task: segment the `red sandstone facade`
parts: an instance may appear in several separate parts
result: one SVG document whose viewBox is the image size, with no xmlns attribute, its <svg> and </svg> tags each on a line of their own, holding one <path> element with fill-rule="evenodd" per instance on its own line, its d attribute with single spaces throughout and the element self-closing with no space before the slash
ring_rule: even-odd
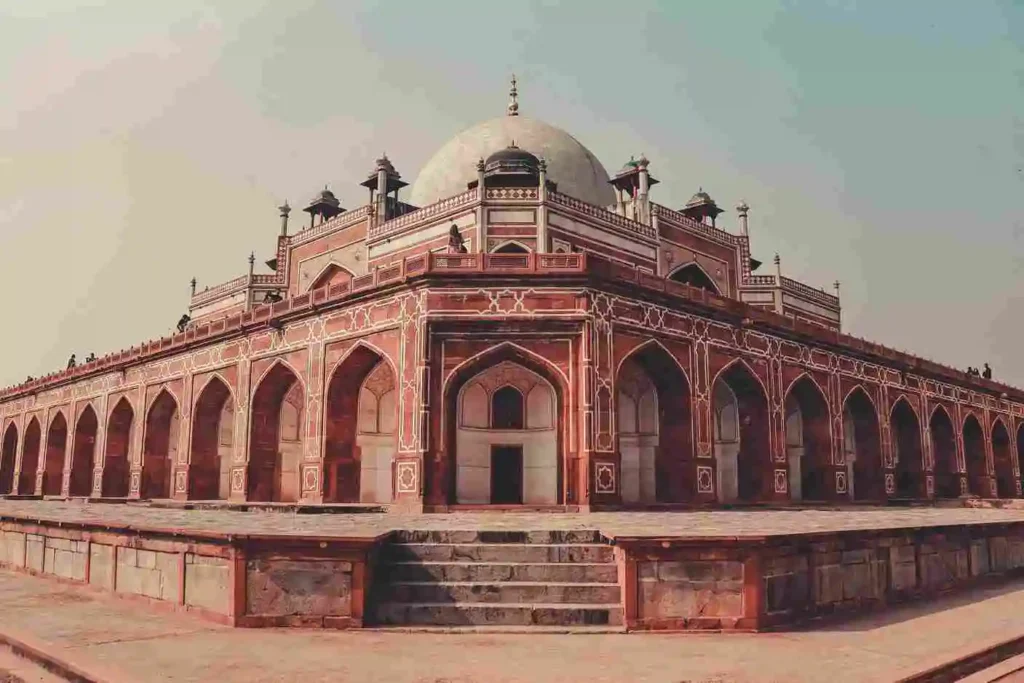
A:
<svg viewBox="0 0 1024 683">
<path fill-rule="evenodd" d="M 753 274 L 744 204 L 737 235 L 717 228 L 715 202 L 701 192 L 680 212 L 651 203 L 647 161 L 631 162 L 609 182 L 619 192 L 616 204 L 601 206 L 557 191 L 569 162 L 557 155 L 549 167 L 524 145 L 489 157 L 463 192 L 421 208 L 398 201 L 401 178 L 385 158 L 369 178 L 370 204 L 345 212 L 327 191 L 310 205 L 311 225 L 289 236 L 285 209 L 271 274 L 250 274 L 193 296 L 188 330 L 0 392 L 0 495 L 338 503 L 390 503 L 405 509 L 445 510 L 460 505 L 501 504 L 594 509 L 747 502 L 825 501 L 1021 496 L 1019 461 L 1024 453 L 1024 392 L 840 334 L 838 298 L 781 276 Z M 263 304 L 268 292 L 282 300 Z"/>
</svg>

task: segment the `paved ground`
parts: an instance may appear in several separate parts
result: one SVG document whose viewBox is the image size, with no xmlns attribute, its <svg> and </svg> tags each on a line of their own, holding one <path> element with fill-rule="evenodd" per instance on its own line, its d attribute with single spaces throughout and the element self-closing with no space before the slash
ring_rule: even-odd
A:
<svg viewBox="0 0 1024 683">
<path fill-rule="evenodd" d="M 0 645 L 0 683 L 61 683 L 64 679 L 59 678 L 30 662 L 17 656 L 10 650 Z"/>
<path fill-rule="evenodd" d="M 970 592 L 936 602 L 906 607 L 809 632 L 774 634 L 662 634 L 540 635 L 412 633 L 377 631 L 248 630 L 216 626 L 187 615 L 163 613 L 87 589 L 0 570 L 0 632 L 13 630 L 87 670 L 96 667 L 112 683 L 188 682 L 259 683 L 275 681 L 396 683 L 629 682 L 648 683 L 887 682 L 945 663 L 1024 632 L 1024 581 Z"/>
<path fill-rule="evenodd" d="M 489 529 L 534 530 L 597 529 L 609 535 L 716 537 L 764 536 L 835 531 L 937 526 L 941 525 L 1024 521 L 1024 510 L 920 507 L 916 508 L 853 507 L 820 509 L 691 511 L 682 512 L 542 513 L 485 512 L 417 515 L 393 513 L 303 514 L 273 512 L 243 512 L 224 510 L 184 510 L 149 507 L 135 504 L 78 503 L 54 501 L 0 500 L 0 514 L 61 522 L 79 522 L 124 527 L 238 534 L 271 534 L 358 537 L 374 536 L 396 529 Z"/>
</svg>

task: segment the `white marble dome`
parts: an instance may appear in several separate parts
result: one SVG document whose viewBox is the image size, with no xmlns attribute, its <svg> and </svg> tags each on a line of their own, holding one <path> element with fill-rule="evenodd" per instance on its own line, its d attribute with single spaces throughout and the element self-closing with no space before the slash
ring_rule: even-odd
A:
<svg viewBox="0 0 1024 683">
<path fill-rule="evenodd" d="M 460 133 L 440 148 L 426 164 L 412 186 L 408 201 L 414 205 L 422 207 L 466 191 L 468 184 L 477 179 L 477 161 L 506 148 L 514 141 L 518 147 L 544 159 L 547 165 L 548 178 L 557 183 L 557 191 L 601 207 L 609 207 L 615 203 L 615 195 L 606 170 L 593 154 L 577 140 L 565 131 L 540 121 L 520 116 L 506 115 L 480 123 Z"/>
</svg>

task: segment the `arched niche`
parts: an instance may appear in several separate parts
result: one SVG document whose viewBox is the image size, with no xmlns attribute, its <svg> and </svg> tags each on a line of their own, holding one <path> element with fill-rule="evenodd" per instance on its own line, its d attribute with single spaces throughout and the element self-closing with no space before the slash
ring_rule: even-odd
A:
<svg viewBox="0 0 1024 683">
<path fill-rule="evenodd" d="M 297 376 L 286 364 L 277 362 L 261 379 L 252 398 L 249 450 L 247 499 L 251 501 L 272 502 L 297 502 L 300 490 L 299 465 L 302 455 L 302 419 L 304 400 L 302 385 Z"/>
<path fill-rule="evenodd" d="M 62 494 L 63 474 L 66 454 L 68 435 L 68 424 L 63 411 L 58 411 L 51 420 L 48 429 L 46 443 L 42 489 L 43 495 L 52 496 L 57 496 Z"/>
<path fill-rule="evenodd" d="M 177 460 L 180 428 L 180 420 L 177 402 L 167 390 L 161 390 L 149 409 L 145 431 L 142 469 L 141 496 L 148 499 L 169 498 L 173 495 L 171 478 L 174 464 Z"/>
<path fill-rule="evenodd" d="M 518 242 L 507 242 L 494 249 L 492 253 L 499 254 L 526 254 L 531 251 Z"/>
<path fill-rule="evenodd" d="M 890 431 L 895 460 L 895 496 L 899 498 L 925 498 L 923 455 L 920 424 L 917 415 L 906 399 L 900 398 L 893 407 L 890 417 Z"/>
<path fill-rule="evenodd" d="M 330 263 L 315 278 L 309 288 L 310 290 L 314 290 L 335 285 L 345 284 L 350 282 L 354 276 L 352 272 L 345 268 L 335 263 Z"/>
<path fill-rule="evenodd" d="M 111 412 L 108 420 L 101 492 L 104 497 L 124 498 L 128 496 L 130 472 L 129 454 L 134 412 L 128 400 L 122 396 Z"/>
<path fill-rule="evenodd" d="M 214 375 L 202 389 L 195 403 L 189 466 L 188 498 L 194 500 L 224 500 L 230 496 L 230 472 L 234 449 L 235 403 L 230 389 L 220 377 Z"/>
<path fill-rule="evenodd" d="M 616 428 L 620 457 L 620 484 L 623 503 L 629 504 L 662 502 L 679 503 L 690 500 L 695 489 L 691 471 L 693 454 L 691 427 L 689 382 L 673 357 L 659 344 L 647 344 L 634 351 L 619 367 L 616 383 Z"/>
<path fill-rule="evenodd" d="M 39 467 L 41 440 L 41 427 L 38 419 L 34 416 L 30 421 L 25 431 L 22 465 L 17 486 L 17 493 L 24 495 L 30 495 L 35 493 L 37 475 Z"/>
<path fill-rule="evenodd" d="M 789 470 L 790 496 L 791 500 L 827 500 L 832 498 L 836 490 L 832 467 L 832 448 L 827 401 L 819 388 L 808 376 L 803 376 L 791 386 L 784 405 L 786 420 L 785 427 L 787 458 Z"/>
<path fill-rule="evenodd" d="M 874 405 L 864 390 L 858 386 L 848 394 L 844 403 L 843 416 L 843 428 L 844 456 L 847 469 L 848 494 L 851 499 L 861 501 L 882 501 L 886 499 L 884 471 L 881 453 L 881 443 L 878 416 Z"/>
<path fill-rule="evenodd" d="M 95 412 L 91 405 L 86 405 L 79 416 L 74 433 L 69 490 L 69 496 L 91 496 L 93 484 L 92 479 L 98 430 L 98 420 Z"/>
<path fill-rule="evenodd" d="M 18 441 L 18 430 L 13 420 L 4 432 L 0 449 L 0 494 L 8 494 L 13 491 Z"/>
<path fill-rule="evenodd" d="M 965 464 L 967 472 L 969 493 L 984 498 L 991 497 L 986 461 L 984 432 L 978 420 L 973 414 L 969 414 L 964 421 L 962 431 Z"/>
<path fill-rule="evenodd" d="M 695 262 L 691 262 L 683 265 L 671 272 L 669 279 L 681 283 L 697 288 L 705 290 L 717 295 L 721 294 L 720 290 L 715 282 L 701 266 Z"/>
<path fill-rule="evenodd" d="M 747 366 L 736 361 L 717 376 L 712 392 L 715 420 L 714 443 L 719 479 L 719 500 L 726 503 L 735 500 L 750 502 L 770 499 L 774 494 L 774 467 L 771 461 L 767 398 L 761 384 Z"/>
<path fill-rule="evenodd" d="M 961 495 L 960 474 L 957 466 L 955 429 L 949 415 L 942 406 L 938 406 L 933 412 L 929 421 L 929 436 L 931 441 L 934 463 L 934 475 L 935 479 L 934 492 L 936 498 L 956 498 Z"/>
<path fill-rule="evenodd" d="M 992 432 L 992 440 L 993 458 L 996 478 L 997 494 L 999 498 L 1016 498 L 1016 488 L 1010 437 L 1010 434 L 1002 420 L 996 420 L 993 425 Z"/>
</svg>

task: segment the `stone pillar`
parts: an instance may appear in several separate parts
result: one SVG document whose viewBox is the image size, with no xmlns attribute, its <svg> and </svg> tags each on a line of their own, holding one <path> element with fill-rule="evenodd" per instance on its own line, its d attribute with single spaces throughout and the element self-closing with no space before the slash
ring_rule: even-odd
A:
<svg viewBox="0 0 1024 683">
<path fill-rule="evenodd" d="M 76 439 L 78 419 L 76 399 L 72 399 L 68 409 L 68 431 L 65 442 L 65 452 L 62 475 L 61 496 L 65 498 L 69 497 L 70 478 L 74 455 L 74 448 Z"/>
<path fill-rule="evenodd" d="M 106 462 L 106 441 L 109 418 L 108 409 L 109 401 L 106 393 L 100 398 L 97 410 L 97 432 L 94 444 L 93 459 L 94 469 L 92 475 L 92 497 L 97 498 L 102 497 L 103 474 Z M 132 417 L 137 420 L 137 416 Z"/>
<path fill-rule="evenodd" d="M 546 181 L 547 169 L 545 160 L 541 158 L 539 169 L 538 203 L 537 220 L 537 232 L 536 253 L 546 253 L 550 251 L 548 241 L 547 225 L 546 202 Z"/>
<path fill-rule="evenodd" d="M 250 384 L 251 362 L 248 358 L 244 358 L 239 362 L 237 386 L 235 388 L 235 407 L 236 413 L 234 423 L 233 453 L 230 474 L 229 500 L 233 502 L 242 502 L 246 500 L 247 494 L 247 468 L 250 434 L 250 421 L 252 389 Z"/>
<path fill-rule="evenodd" d="M 324 381 L 325 346 L 321 340 L 316 340 L 309 347 L 308 354 L 310 371 L 306 382 L 305 407 L 303 412 L 306 422 L 303 442 L 304 450 L 301 466 L 299 502 L 305 504 L 322 504 L 324 500 L 324 491 L 323 474 L 324 469 L 323 424 L 322 420 L 326 398 L 326 389 Z"/>
<path fill-rule="evenodd" d="M 714 422 L 713 390 L 708 370 L 708 345 L 705 338 L 695 340 L 692 353 L 692 384 L 691 391 L 692 435 L 695 457 L 694 488 L 693 501 L 701 504 L 715 503 L 718 498 L 717 492 L 718 488 L 717 463 L 714 453 Z"/>
</svg>

